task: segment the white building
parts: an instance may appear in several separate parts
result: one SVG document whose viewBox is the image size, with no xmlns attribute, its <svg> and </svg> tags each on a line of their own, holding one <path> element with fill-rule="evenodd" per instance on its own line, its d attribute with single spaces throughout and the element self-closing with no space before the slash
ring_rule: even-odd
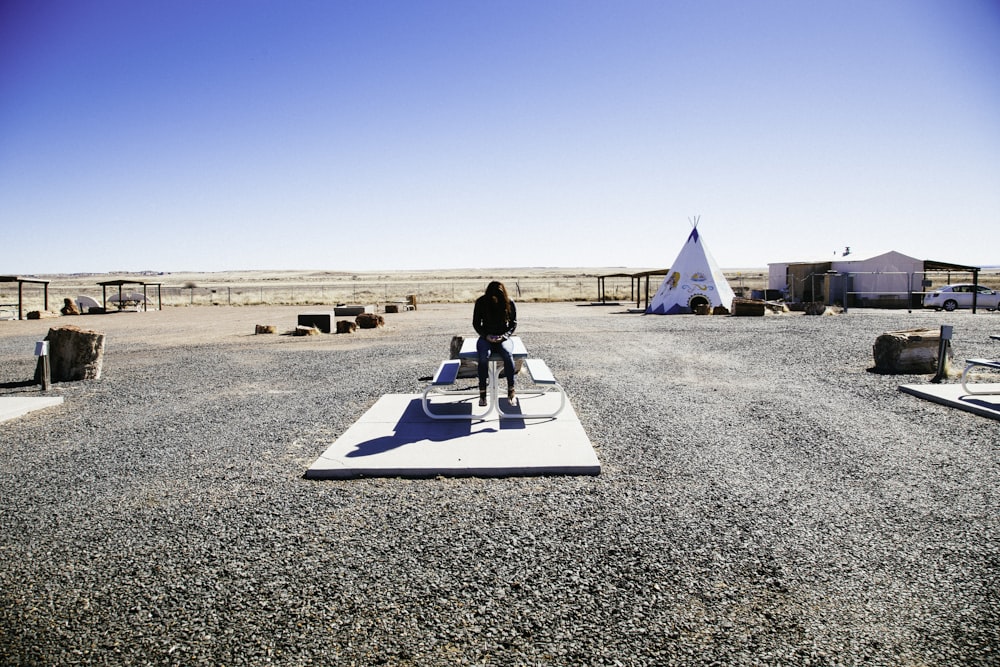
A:
<svg viewBox="0 0 1000 667">
<path fill-rule="evenodd" d="M 847 260 L 820 262 L 790 262 L 769 264 L 768 289 L 781 291 L 789 302 L 822 301 L 829 304 L 839 303 L 849 306 L 893 307 L 921 307 L 923 294 L 933 287 L 956 281 L 970 281 L 978 284 L 979 267 L 975 267 L 914 258 L 895 251 L 891 251 L 865 260 Z"/>
</svg>

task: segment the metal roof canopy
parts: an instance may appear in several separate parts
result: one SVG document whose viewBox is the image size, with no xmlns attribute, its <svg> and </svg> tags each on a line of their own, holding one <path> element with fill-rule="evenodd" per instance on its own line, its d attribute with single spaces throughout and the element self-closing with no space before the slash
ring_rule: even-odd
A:
<svg viewBox="0 0 1000 667">
<path fill-rule="evenodd" d="M 605 279 L 617 277 L 629 277 L 630 281 L 632 297 L 636 300 L 636 308 L 640 307 L 640 300 L 644 299 L 644 307 L 648 307 L 649 301 L 649 286 L 650 276 L 654 276 L 661 275 L 665 276 L 669 274 L 670 268 L 666 269 L 656 269 L 632 273 L 618 273 L 606 274 L 597 276 L 598 282 L 598 298 L 602 304 L 606 304 Z M 642 284 L 644 278 L 645 284 L 644 296 L 637 292 L 637 286 Z"/>
<path fill-rule="evenodd" d="M 970 266 L 930 260 L 924 260 L 924 271 L 960 271 L 971 272 L 973 276 L 973 283 L 975 287 L 973 291 L 972 310 L 973 315 L 977 312 L 979 276 L 981 267 Z"/>
<path fill-rule="evenodd" d="M 0 276 L 0 282 L 18 282 L 18 320 L 23 319 L 23 283 L 43 284 L 44 292 L 44 308 L 47 312 L 49 308 L 48 287 L 50 281 L 37 279 L 23 278 L 16 276 Z"/>
<path fill-rule="evenodd" d="M 155 286 L 157 289 L 158 309 L 162 311 L 162 293 L 161 291 L 162 283 L 148 283 L 143 281 L 132 279 L 117 279 L 106 281 L 98 282 L 98 285 L 102 286 L 103 304 L 105 312 L 107 312 L 107 288 L 117 286 L 119 299 L 119 309 L 122 309 L 122 287 L 125 285 L 141 285 L 143 296 L 143 310 L 148 311 L 147 286 Z"/>
<path fill-rule="evenodd" d="M 977 275 L 981 269 L 981 267 L 970 266 L 931 260 L 924 260 L 924 266 L 925 270 L 930 270 L 935 271 L 942 270 L 946 271 L 950 270 L 971 272 Z"/>
</svg>

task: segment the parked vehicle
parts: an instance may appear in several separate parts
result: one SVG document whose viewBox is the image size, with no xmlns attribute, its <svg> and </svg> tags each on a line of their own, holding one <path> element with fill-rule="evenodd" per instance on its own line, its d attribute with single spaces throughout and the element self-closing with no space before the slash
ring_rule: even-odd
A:
<svg viewBox="0 0 1000 667">
<path fill-rule="evenodd" d="M 978 291 L 977 300 L 977 308 L 981 308 L 993 310 L 1000 308 L 1000 292 L 981 285 L 967 284 L 963 283 L 943 286 L 925 295 L 923 303 L 924 307 L 933 308 L 937 310 L 943 309 L 950 312 L 958 308 L 972 308 L 974 292 Z"/>
</svg>

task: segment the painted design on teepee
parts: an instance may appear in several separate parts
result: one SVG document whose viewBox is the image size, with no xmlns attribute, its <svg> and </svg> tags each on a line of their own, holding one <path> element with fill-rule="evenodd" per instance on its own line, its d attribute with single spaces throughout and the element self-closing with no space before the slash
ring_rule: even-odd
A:
<svg viewBox="0 0 1000 667">
<path fill-rule="evenodd" d="M 697 306 L 705 304 L 711 307 L 722 306 L 730 308 L 735 295 L 724 275 L 706 248 L 698 231 L 696 218 L 693 223 L 694 227 L 665 279 L 659 288 L 647 309 L 647 313 L 658 314 L 677 314 L 692 313 Z"/>
</svg>

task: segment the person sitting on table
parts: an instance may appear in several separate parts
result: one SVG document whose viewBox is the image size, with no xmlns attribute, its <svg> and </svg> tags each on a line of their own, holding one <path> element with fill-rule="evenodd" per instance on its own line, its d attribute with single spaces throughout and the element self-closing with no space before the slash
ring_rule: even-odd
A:
<svg viewBox="0 0 1000 667">
<path fill-rule="evenodd" d="M 473 317 L 473 326 L 479 337 L 477 344 L 478 359 L 479 405 L 484 407 L 487 403 L 486 398 L 488 367 L 490 355 L 496 353 L 502 355 L 508 388 L 508 399 L 513 401 L 515 396 L 514 383 L 515 366 L 512 353 L 513 345 L 510 339 L 517 326 L 516 306 L 509 297 L 503 283 L 493 280 L 487 287 L 484 295 L 478 298 L 475 303 Z"/>
</svg>

